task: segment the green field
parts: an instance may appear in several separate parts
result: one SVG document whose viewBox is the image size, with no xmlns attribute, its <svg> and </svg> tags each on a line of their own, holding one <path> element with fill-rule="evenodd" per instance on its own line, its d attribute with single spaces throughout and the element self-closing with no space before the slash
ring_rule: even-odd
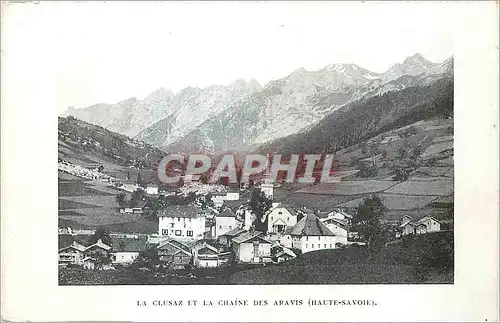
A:
<svg viewBox="0 0 500 323">
<path fill-rule="evenodd" d="M 152 222 L 137 214 L 121 214 L 118 209 L 119 205 L 116 203 L 115 196 L 123 191 L 115 188 L 105 183 L 83 179 L 62 172 L 58 172 L 59 180 L 59 227 L 62 228 L 70 227 L 74 229 L 95 229 L 98 227 L 103 227 L 108 229 L 112 232 L 137 233 L 152 233 L 157 231 L 157 222 Z"/>
</svg>

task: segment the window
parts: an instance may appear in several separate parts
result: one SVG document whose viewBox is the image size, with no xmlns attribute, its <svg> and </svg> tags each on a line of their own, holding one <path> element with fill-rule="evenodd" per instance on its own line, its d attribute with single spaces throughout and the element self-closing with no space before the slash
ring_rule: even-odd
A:
<svg viewBox="0 0 500 323">
<path fill-rule="evenodd" d="M 327 244 L 324 244 L 324 248 L 327 248 Z"/>
<path fill-rule="evenodd" d="M 187 236 L 192 237 L 193 235 L 193 231 L 189 230 L 187 232 Z"/>
<path fill-rule="evenodd" d="M 273 216 L 271 216 L 270 218 L 271 222 L 273 220 Z"/>
<path fill-rule="evenodd" d="M 308 241 L 308 237 L 306 235 L 306 241 Z"/>
<path fill-rule="evenodd" d="M 232 226 L 230 225 L 227 227 L 230 229 L 232 229 Z"/>
<path fill-rule="evenodd" d="M 191 218 L 190 217 L 188 221 L 191 222 Z"/>
<path fill-rule="evenodd" d="M 222 225 L 219 225 L 219 229 L 222 229 Z"/>
<path fill-rule="evenodd" d="M 175 230 L 175 235 L 177 236 L 181 236 L 182 233 L 181 230 Z"/>
<path fill-rule="evenodd" d="M 284 213 L 280 211 L 279 210 L 278 214 L 281 215 Z"/>
<path fill-rule="evenodd" d="M 314 244 L 311 244 L 311 248 L 314 248 Z"/>
<path fill-rule="evenodd" d="M 171 223 L 171 228 L 173 228 L 175 224 L 173 223 Z"/>
<path fill-rule="evenodd" d="M 180 217 L 176 218 L 178 219 L 178 222 L 180 222 Z"/>
<path fill-rule="evenodd" d="M 162 229 L 162 235 L 168 235 L 168 230 L 166 229 Z"/>
<path fill-rule="evenodd" d="M 330 248 L 332 248 L 332 244 L 330 244 Z"/>
<path fill-rule="evenodd" d="M 306 244 L 305 247 L 308 248 L 308 244 Z"/>
<path fill-rule="evenodd" d="M 289 221 L 289 217 L 287 217 L 287 223 Z"/>
</svg>

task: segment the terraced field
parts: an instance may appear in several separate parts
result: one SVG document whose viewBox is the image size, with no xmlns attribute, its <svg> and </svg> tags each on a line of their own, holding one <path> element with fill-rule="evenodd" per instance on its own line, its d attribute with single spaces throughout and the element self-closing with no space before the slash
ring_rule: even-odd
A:
<svg viewBox="0 0 500 323">
<path fill-rule="evenodd" d="M 59 227 L 66 227 L 70 226 L 74 229 L 94 229 L 98 227 L 104 227 L 109 229 L 113 232 L 121 232 L 140 233 L 153 232 L 157 231 L 157 223 L 149 221 L 139 215 L 123 214 L 119 213 L 118 206 L 115 199 L 116 195 L 123 192 L 105 183 L 87 180 L 62 172 L 58 172 L 59 180 Z"/>
<path fill-rule="evenodd" d="M 310 185 L 306 187 L 290 188 L 286 193 L 280 192 L 278 199 L 293 206 L 305 206 L 313 210 L 327 211 L 335 207 L 341 207 L 353 212 L 363 199 L 377 193 L 388 210 L 386 216 L 387 220 L 397 219 L 405 213 L 416 217 L 426 215 L 432 215 L 439 218 L 448 216 L 445 211 L 435 206 L 453 205 L 454 183 L 453 150 L 453 119 L 438 119 L 438 120 L 420 121 L 410 126 L 381 134 L 369 140 L 364 144 L 360 144 L 349 147 L 337 152 L 336 159 L 338 164 L 346 165 L 351 164 L 353 168 L 362 161 L 372 163 L 377 169 L 377 174 L 371 178 L 366 178 L 356 175 L 348 178 L 339 183 Z M 412 170 L 407 179 L 400 181 L 393 180 L 394 169 L 400 167 L 410 167 L 404 165 L 411 165 Z M 393 140 L 389 138 L 400 138 Z"/>
</svg>

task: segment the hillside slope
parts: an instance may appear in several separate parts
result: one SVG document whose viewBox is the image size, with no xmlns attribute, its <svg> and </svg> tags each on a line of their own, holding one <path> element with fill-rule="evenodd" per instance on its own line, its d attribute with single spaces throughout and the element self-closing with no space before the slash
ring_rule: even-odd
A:
<svg viewBox="0 0 500 323">
<path fill-rule="evenodd" d="M 361 100 L 341 108 L 331 113 L 316 125 L 302 132 L 274 141 L 259 148 L 260 152 L 277 151 L 283 154 L 300 153 L 310 153 L 333 152 L 370 138 L 381 132 L 411 124 L 419 120 L 434 117 L 448 117 L 453 116 L 453 80 L 447 77 L 426 86 L 412 86 L 399 91 L 395 91 L 372 97 L 366 100 Z"/>
<path fill-rule="evenodd" d="M 142 170 L 152 170 L 165 153 L 159 149 L 147 144 L 98 126 L 70 117 L 58 117 L 58 154 L 60 159 L 74 164 L 86 167 L 95 167 L 103 165 L 105 173 L 121 172 L 125 172 L 130 169 Z"/>
</svg>

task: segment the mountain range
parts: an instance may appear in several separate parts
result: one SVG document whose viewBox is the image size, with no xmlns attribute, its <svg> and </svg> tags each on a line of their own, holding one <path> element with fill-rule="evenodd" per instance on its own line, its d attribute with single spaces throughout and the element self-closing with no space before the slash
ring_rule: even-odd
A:
<svg viewBox="0 0 500 323">
<path fill-rule="evenodd" d="M 227 86 L 215 85 L 204 88 L 187 87 L 176 94 L 164 89 L 157 90 L 143 100 L 133 98 L 114 104 L 99 104 L 83 109 L 68 109 L 64 115 L 69 115 L 126 135 L 172 152 L 208 151 L 214 153 L 218 153 L 229 150 L 243 150 L 252 149 L 288 136 L 308 131 L 337 110 L 346 108 L 357 102 L 365 102 L 371 98 L 413 87 L 428 87 L 442 78 L 453 78 L 453 56 L 441 63 L 432 63 L 418 53 L 396 64 L 383 73 L 375 73 L 354 64 L 333 64 L 317 71 L 309 71 L 302 68 L 296 70 L 286 77 L 271 81 L 263 87 L 255 80 L 247 81 L 239 80 Z"/>
</svg>

